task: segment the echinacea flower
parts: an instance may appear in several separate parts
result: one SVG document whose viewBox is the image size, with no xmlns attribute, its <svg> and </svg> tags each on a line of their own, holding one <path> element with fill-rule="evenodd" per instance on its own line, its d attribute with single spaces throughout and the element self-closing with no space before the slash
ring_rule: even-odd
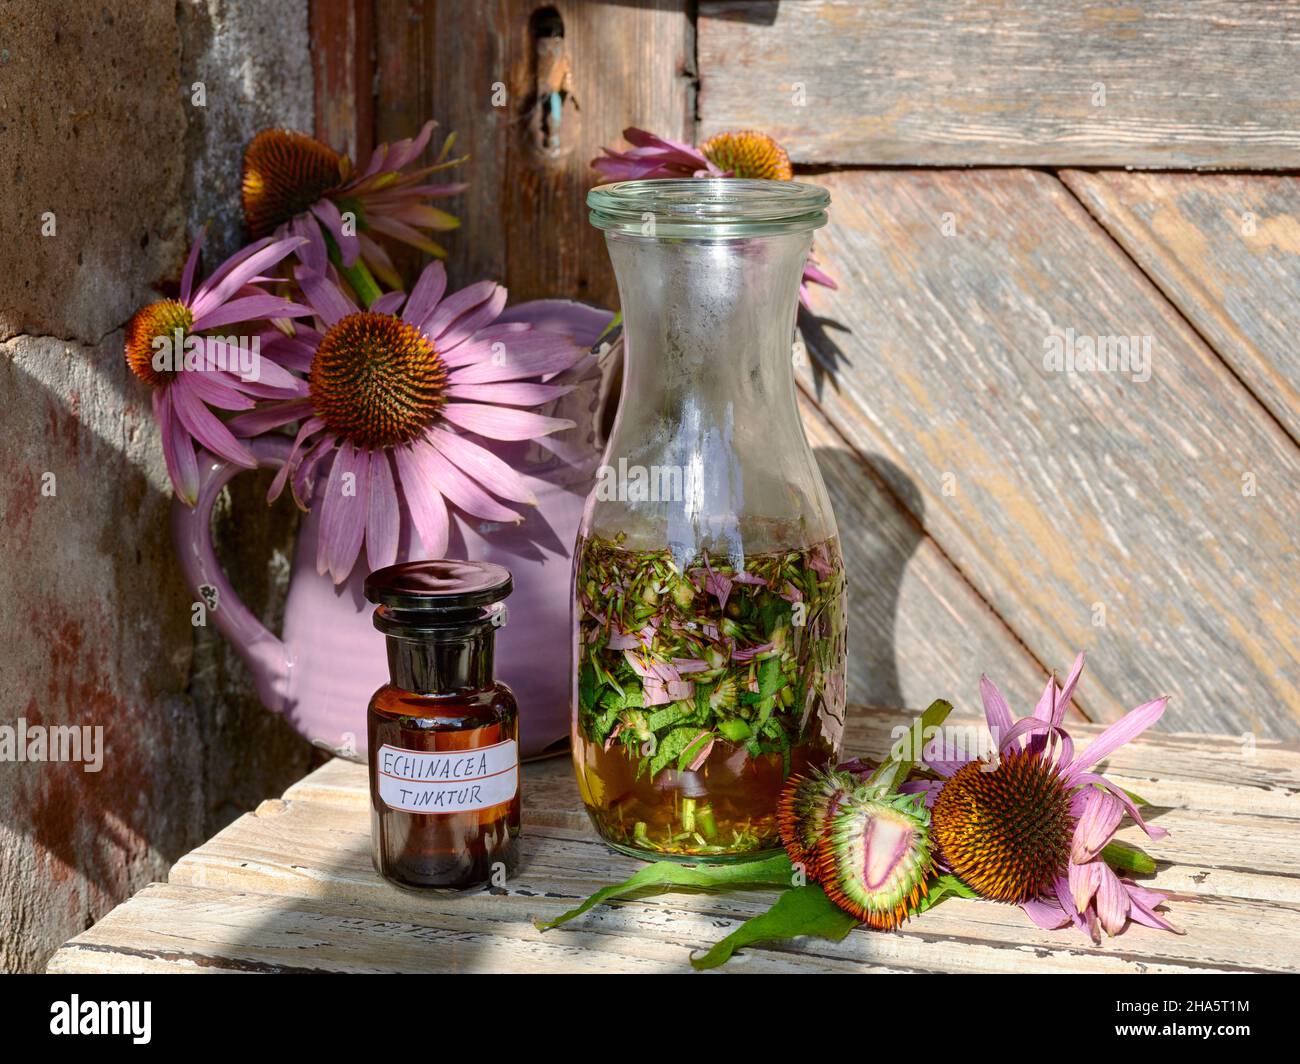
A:
<svg viewBox="0 0 1300 1064">
<path fill-rule="evenodd" d="M 714 177 L 789 181 L 793 179 L 793 169 L 788 154 L 773 138 L 759 131 L 724 132 L 707 139 L 697 148 L 661 137 L 642 129 L 631 127 L 623 131 L 623 136 L 633 147 L 621 152 L 604 147 L 602 155 L 590 163 L 606 181 L 658 178 Z M 800 287 L 801 303 L 809 305 L 809 283 L 836 289 L 838 284 L 820 268 L 810 253 Z"/>
<path fill-rule="evenodd" d="M 308 395 L 234 418 L 232 427 L 248 436 L 301 419 L 290 457 L 271 486 L 272 499 L 288 484 L 302 506 L 313 505 L 318 477 L 324 477 L 317 569 L 339 583 L 348 577 L 363 547 L 371 569 L 394 562 L 403 522 L 408 519 L 430 557 L 444 554 L 449 537 L 449 504 L 474 518 L 518 524 L 523 516 L 505 503 L 535 504 L 536 499 L 522 477 L 492 450 L 493 441 L 528 441 L 574 425 L 524 408 L 546 404 L 571 389 L 554 379 L 586 354 L 570 337 L 519 322 L 499 322 L 507 290 L 487 280 L 445 296 L 446 272 L 437 260 L 424 269 L 410 294 L 390 292 L 367 310 L 360 310 L 332 280 L 299 266 L 296 276 L 320 327 L 298 327 L 295 337 L 281 341 L 282 356 L 309 372 Z"/>
<path fill-rule="evenodd" d="M 1101 928 L 1109 935 L 1118 934 L 1129 921 L 1173 931 L 1177 929 L 1155 910 L 1167 897 L 1116 875 L 1101 854 L 1116 832 L 1125 811 L 1152 839 L 1166 836 L 1165 830 L 1145 822 L 1132 797 L 1094 770 L 1098 763 L 1158 721 L 1169 701 L 1163 697 L 1138 706 L 1100 734 L 1079 754 L 1062 722 L 1085 662 L 1081 652 L 1062 688 L 1050 679 L 1032 716 L 1014 722 L 1004 696 L 986 676 L 980 684 L 989 732 L 998 744 L 997 758 L 948 761 L 927 755 L 924 763 L 943 780 L 914 786 L 925 791 L 931 807 L 933 835 L 942 861 L 969 886 L 988 899 L 1020 904 L 1039 927 L 1056 928 L 1071 922 L 1099 942 Z"/>
<path fill-rule="evenodd" d="M 603 147 L 604 154 L 590 163 L 604 179 L 610 181 L 662 178 L 679 178 L 724 176 L 722 170 L 711 163 L 701 152 L 687 144 L 670 140 L 641 129 L 630 127 L 623 131 L 623 136 L 633 147 L 622 152 Z"/>
<path fill-rule="evenodd" d="M 306 384 L 261 353 L 261 336 L 215 335 L 212 330 L 233 327 L 272 318 L 290 318 L 308 313 L 310 309 L 266 292 L 257 285 L 262 273 L 284 259 L 302 242 L 300 238 L 260 239 L 233 255 L 196 288 L 194 278 L 204 237 L 201 233 L 192 247 L 181 278 L 179 298 L 158 300 L 136 311 L 125 328 L 124 357 L 131 370 L 152 389 L 153 412 L 160 428 L 166 465 L 177 496 L 192 507 L 197 499 L 199 472 L 194 446 L 195 441 L 216 455 L 244 467 L 255 467 L 253 455 L 211 410 L 249 410 L 256 399 L 286 399 L 304 394 Z"/>
<path fill-rule="evenodd" d="M 242 196 L 245 221 L 253 237 L 297 235 L 309 241 L 299 258 L 315 272 L 324 274 L 331 241 L 345 270 L 355 267 L 358 260 L 390 288 L 401 289 L 403 284 L 387 252 L 374 237 L 386 237 L 441 258 L 447 253 L 427 233 L 457 228 L 459 219 L 428 202 L 456 194 L 468 187 L 463 183 L 427 184 L 427 176 L 459 164 L 464 158 L 448 158 L 455 134 L 446 137 L 435 164 L 407 169 L 426 149 L 436 124 L 429 120 L 416 137 L 377 146 L 364 170 L 355 173 L 350 159 L 305 133 L 279 129 L 262 130 L 249 144 L 244 157 Z"/>
</svg>

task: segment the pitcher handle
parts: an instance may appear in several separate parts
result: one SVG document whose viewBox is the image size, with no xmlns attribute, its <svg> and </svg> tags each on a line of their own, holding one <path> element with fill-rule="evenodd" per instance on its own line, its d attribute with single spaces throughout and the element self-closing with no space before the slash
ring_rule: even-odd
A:
<svg viewBox="0 0 1300 1064">
<path fill-rule="evenodd" d="M 212 511 L 222 489 L 243 468 L 200 449 L 198 457 L 200 470 L 196 505 L 192 508 L 175 499 L 172 509 L 173 540 L 186 583 L 222 635 L 230 642 L 252 673 L 259 698 L 273 712 L 282 712 L 287 708 L 293 661 L 287 646 L 258 620 L 239 598 L 216 557 L 211 528 Z M 261 468 L 280 468 L 288 458 L 292 442 L 283 436 L 264 436 L 245 441 Z"/>
</svg>

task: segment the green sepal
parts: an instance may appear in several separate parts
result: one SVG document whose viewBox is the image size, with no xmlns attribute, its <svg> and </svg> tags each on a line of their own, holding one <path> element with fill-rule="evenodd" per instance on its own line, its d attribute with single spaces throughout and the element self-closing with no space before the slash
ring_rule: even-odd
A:
<svg viewBox="0 0 1300 1064">
<path fill-rule="evenodd" d="M 1141 849 L 1124 842 L 1112 841 L 1103 848 L 1100 857 L 1115 870 L 1145 874 L 1155 873 L 1156 861 Z"/>
</svg>

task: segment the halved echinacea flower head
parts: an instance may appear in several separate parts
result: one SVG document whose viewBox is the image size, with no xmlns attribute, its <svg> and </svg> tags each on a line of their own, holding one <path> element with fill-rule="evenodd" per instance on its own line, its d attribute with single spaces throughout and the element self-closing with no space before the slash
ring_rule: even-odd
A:
<svg viewBox="0 0 1300 1064">
<path fill-rule="evenodd" d="M 885 793 L 845 771 L 821 769 L 793 779 L 785 788 L 777 809 L 781 837 L 792 863 L 822 885 L 827 897 L 859 921 L 879 930 L 896 928 L 914 912 L 928 891 L 926 880 L 932 868 L 929 816 L 920 794 Z"/>
<path fill-rule="evenodd" d="M 773 138 L 757 130 L 720 133 L 706 140 L 697 148 L 663 138 L 644 130 L 633 127 L 623 130 L 623 136 L 633 146 L 624 152 L 603 148 L 604 154 L 590 163 L 603 179 L 611 181 L 662 178 L 714 177 L 789 181 L 794 174 L 788 154 Z M 809 284 L 815 284 L 836 289 L 838 284 L 818 266 L 814 257 L 810 255 L 801 281 L 800 298 L 805 306 L 809 305 Z"/>
<path fill-rule="evenodd" d="M 364 170 L 355 172 L 350 159 L 307 134 L 281 129 L 262 130 L 249 144 L 244 157 L 242 196 L 245 221 L 253 237 L 297 235 L 309 241 L 298 257 L 315 272 L 325 274 L 331 243 L 343 268 L 353 268 L 358 259 L 390 288 L 402 289 L 401 279 L 376 235 L 403 243 L 437 257 L 445 257 L 446 251 L 427 234 L 456 228 L 460 222 L 454 215 L 432 206 L 430 201 L 456 195 L 468 186 L 463 183 L 429 184 L 425 178 L 464 162 L 466 157 L 450 158 L 455 134 L 447 136 L 433 165 L 412 168 L 427 146 L 437 123 L 428 121 L 416 137 L 377 146 Z"/>
<path fill-rule="evenodd" d="M 212 410 L 249 410 L 257 399 L 291 399 L 305 393 L 305 383 L 261 353 L 261 337 L 240 335 L 250 323 L 273 318 L 291 318 L 310 313 L 310 309 L 264 291 L 258 284 L 262 274 L 288 256 L 302 242 L 299 237 L 280 240 L 260 239 L 227 259 L 211 276 L 196 286 L 195 275 L 204 237 L 201 233 L 192 247 L 181 278 L 179 298 L 158 300 L 138 310 L 125 327 L 124 357 L 133 373 L 151 387 L 153 411 L 160 429 L 166 464 L 176 495 L 191 507 L 196 502 L 199 478 L 194 442 L 220 457 L 247 468 L 257 465 L 252 455 Z M 235 330 L 229 335 L 218 334 L 218 329 Z"/>
<path fill-rule="evenodd" d="M 298 326 L 295 337 L 282 340 L 283 358 L 309 373 L 307 396 L 247 413 L 233 420 L 233 429 L 248 436 L 301 420 L 290 458 L 271 485 L 274 499 L 288 482 L 301 506 L 314 505 L 319 476 L 324 478 L 317 566 L 338 584 L 348 577 L 363 547 L 371 569 L 393 564 L 406 516 L 430 557 L 445 554 L 449 533 L 448 503 L 474 518 L 518 524 L 523 516 L 505 503 L 535 504 L 536 498 L 521 476 L 490 448 L 493 441 L 532 440 L 574 425 L 524 408 L 547 404 L 572 389 L 553 380 L 587 353 L 567 336 L 520 322 L 497 322 L 506 303 L 506 289 L 486 280 L 445 296 L 446 274 L 440 261 L 427 266 L 410 293 L 390 292 L 367 310 L 360 310 L 333 281 L 300 266 L 297 279 L 318 320 L 318 328 Z"/>
<path fill-rule="evenodd" d="M 1084 656 L 1081 652 L 1062 688 L 1051 678 L 1032 716 L 1014 722 L 1004 696 L 986 676 L 980 682 L 989 731 L 999 746 L 997 759 L 939 760 L 927 756 L 925 762 L 943 781 L 922 785 L 931 806 L 932 830 L 940 858 L 958 877 L 985 898 L 1020 904 L 1039 927 L 1056 928 L 1071 922 L 1099 942 L 1101 928 L 1109 935 L 1118 934 L 1129 921 L 1173 931 L 1178 930 L 1156 911 L 1167 896 L 1119 877 L 1102 856 L 1126 812 L 1153 839 L 1168 833 L 1144 821 L 1132 797 L 1094 770 L 1098 763 L 1155 723 L 1166 709 L 1167 697 L 1141 704 L 1105 730 L 1079 755 L 1062 722 L 1083 668 Z"/>
</svg>

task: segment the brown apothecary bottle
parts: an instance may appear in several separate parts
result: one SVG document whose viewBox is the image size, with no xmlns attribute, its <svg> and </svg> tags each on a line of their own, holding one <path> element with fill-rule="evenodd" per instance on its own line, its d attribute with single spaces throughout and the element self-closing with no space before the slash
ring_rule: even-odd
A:
<svg viewBox="0 0 1300 1064">
<path fill-rule="evenodd" d="M 491 563 L 430 559 L 375 570 L 365 581 L 365 598 L 377 604 L 373 621 L 386 637 L 390 682 L 377 691 L 368 706 L 368 725 L 373 855 L 376 869 L 386 879 L 402 887 L 465 887 L 503 880 L 516 867 L 520 818 L 517 703 L 508 686 L 495 681 L 493 665 L 495 631 L 506 622 L 505 598 L 513 588 L 508 570 Z"/>
</svg>

